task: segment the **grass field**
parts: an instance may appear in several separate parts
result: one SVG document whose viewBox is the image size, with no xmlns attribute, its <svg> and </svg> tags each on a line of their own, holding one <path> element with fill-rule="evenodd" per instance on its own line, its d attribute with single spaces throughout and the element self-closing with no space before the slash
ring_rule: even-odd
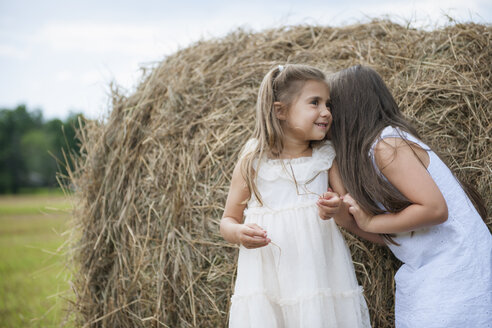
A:
<svg viewBox="0 0 492 328">
<path fill-rule="evenodd" d="M 65 317 L 65 299 L 69 297 L 68 272 L 64 266 L 64 255 L 58 250 L 64 242 L 64 237 L 60 234 L 68 229 L 69 212 L 71 207 L 68 199 L 60 193 L 12 196 L 0 196 L 0 327 L 59 327 Z"/>
</svg>

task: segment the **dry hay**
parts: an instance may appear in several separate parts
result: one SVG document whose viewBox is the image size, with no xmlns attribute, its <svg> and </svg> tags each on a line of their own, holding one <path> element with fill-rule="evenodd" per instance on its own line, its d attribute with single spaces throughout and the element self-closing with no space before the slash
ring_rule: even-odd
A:
<svg viewBox="0 0 492 328">
<path fill-rule="evenodd" d="M 388 21 L 373 21 L 365 24 L 336 28 L 316 26 L 294 26 L 254 33 L 238 30 L 223 38 L 199 42 L 166 58 L 157 66 L 147 71 L 133 94 L 127 97 L 114 92 L 112 112 L 105 123 L 88 121 L 79 134 L 83 152 L 70 176 L 78 201 L 74 214 L 73 249 L 73 311 L 79 326 L 112 327 L 225 327 L 234 278 L 238 249 L 221 238 L 218 229 L 232 170 L 241 147 L 252 132 L 254 124 L 254 108 L 258 87 L 263 76 L 274 64 L 303 63 L 313 65 L 327 71 L 335 71 L 359 63 L 373 67 L 383 76 L 401 107 L 428 143 L 438 148 L 458 175 L 475 186 L 484 197 L 489 211 L 492 205 L 491 192 L 491 65 L 492 60 L 491 25 L 457 24 L 430 32 L 404 27 Z M 391 327 L 393 322 L 393 276 L 399 264 L 387 250 L 345 234 L 352 252 L 359 281 L 364 287 L 374 327 Z"/>
</svg>

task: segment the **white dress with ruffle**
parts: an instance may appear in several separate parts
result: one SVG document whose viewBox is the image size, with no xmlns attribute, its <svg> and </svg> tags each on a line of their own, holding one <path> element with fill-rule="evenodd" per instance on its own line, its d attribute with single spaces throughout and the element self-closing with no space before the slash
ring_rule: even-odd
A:
<svg viewBox="0 0 492 328">
<path fill-rule="evenodd" d="M 262 160 L 258 169 L 257 187 L 263 202 L 263 206 L 252 196 L 244 213 L 246 223 L 255 223 L 265 229 L 272 242 L 267 246 L 255 249 L 240 247 L 236 282 L 231 304 L 229 327 L 237 328 L 242 327 L 260 328 L 289 327 L 345 327 L 349 328 L 370 327 L 369 316 L 362 289 L 357 282 L 350 253 L 345 241 L 333 219 L 327 220 L 320 219 L 316 205 L 319 195 L 326 191 L 328 186 L 328 171 L 336 154 L 330 141 L 313 148 L 312 156 L 286 160 Z M 251 147 L 255 140 L 251 139 L 245 148 Z"/>
</svg>

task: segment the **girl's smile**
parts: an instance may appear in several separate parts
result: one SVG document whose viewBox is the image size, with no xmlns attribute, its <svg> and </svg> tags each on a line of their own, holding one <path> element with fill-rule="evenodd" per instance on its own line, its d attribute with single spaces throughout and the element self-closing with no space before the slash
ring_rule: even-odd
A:
<svg viewBox="0 0 492 328">
<path fill-rule="evenodd" d="M 330 123 L 326 122 L 328 123 L 316 123 L 314 124 L 322 129 L 328 130 L 328 129 L 330 125 Z"/>
</svg>

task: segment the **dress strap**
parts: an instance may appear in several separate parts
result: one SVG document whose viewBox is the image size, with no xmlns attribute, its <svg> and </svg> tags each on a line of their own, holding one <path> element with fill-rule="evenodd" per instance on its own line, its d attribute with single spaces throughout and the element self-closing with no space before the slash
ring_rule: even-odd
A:
<svg viewBox="0 0 492 328">
<path fill-rule="evenodd" d="M 374 149 L 378 142 L 386 138 L 399 138 L 407 140 L 418 145 L 423 149 L 427 151 L 432 150 L 428 146 L 419 139 L 411 134 L 397 127 L 387 126 L 381 131 L 380 135 L 376 138 L 371 146 L 370 151 L 370 156 L 373 157 L 374 155 Z"/>
</svg>

